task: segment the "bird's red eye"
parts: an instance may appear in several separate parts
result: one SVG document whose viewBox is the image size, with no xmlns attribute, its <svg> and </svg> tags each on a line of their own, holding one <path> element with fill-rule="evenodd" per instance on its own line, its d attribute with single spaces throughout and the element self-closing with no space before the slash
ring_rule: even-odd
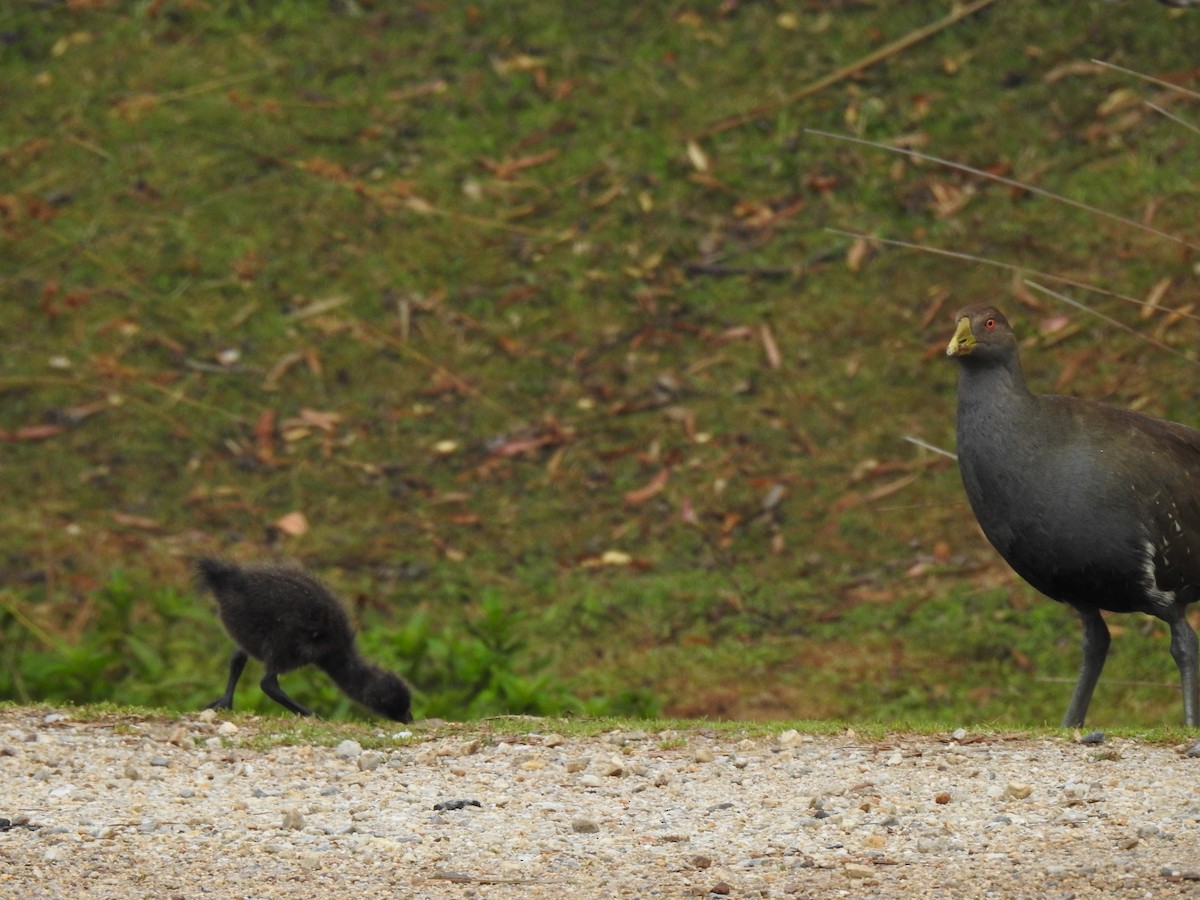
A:
<svg viewBox="0 0 1200 900">
<path fill-rule="evenodd" d="M 988 318 L 985 322 L 985 327 L 987 330 L 991 330 L 995 328 L 996 324 L 996 320 L 993 318 Z"/>
</svg>

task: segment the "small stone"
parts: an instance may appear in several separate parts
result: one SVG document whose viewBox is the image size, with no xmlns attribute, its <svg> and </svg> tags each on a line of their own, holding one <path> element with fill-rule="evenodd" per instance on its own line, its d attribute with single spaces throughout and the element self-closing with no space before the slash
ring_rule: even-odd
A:
<svg viewBox="0 0 1200 900">
<path fill-rule="evenodd" d="M 960 742 L 968 736 L 968 732 L 964 729 L 960 727 L 953 732 L 951 736 L 954 740 Z"/>
<path fill-rule="evenodd" d="M 197 714 L 197 719 L 202 722 L 211 722 L 216 719 L 217 714 L 215 710 L 211 709 L 206 709 Z"/>
<path fill-rule="evenodd" d="M 237 725 L 230 721 L 224 721 L 217 729 L 218 735 L 227 737 L 232 736 L 238 733 L 239 729 Z"/>
<path fill-rule="evenodd" d="M 285 810 L 282 817 L 281 828 L 287 830 L 298 830 L 303 829 L 305 824 L 303 815 L 296 808 L 292 807 Z"/>
<path fill-rule="evenodd" d="M 1190 758 L 1200 758 L 1200 741 L 1188 749 L 1185 755 Z"/>
<path fill-rule="evenodd" d="M 131 763 L 127 763 L 123 769 L 123 773 L 126 778 L 133 781 L 139 780 L 141 777 L 140 771 Z"/>
<path fill-rule="evenodd" d="M 587 757 L 577 759 L 568 760 L 565 765 L 566 772 L 572 774 L 585 771 L 592 761 Z"/>
<path fill-rule="evenodd" d="M 730 895 L 732 892 L 732 886 L 722 880 L 712 887 L 709 891 L 710 894 L 714 894 L 720 896 Z"/>
<path fill-rule="evenodd" d="M 613 759 L 601 765 L 601 774 L 608 777 L 622 777 L 625 773 L 625 768 L 619 759 Z"/>
<path fill-rule="evenodd" d="M 149 760 L 149 764 L 153 767 L 165 767 L 169 766 L 169 760 L 162 756 L 154 756 Z"/>
<path fill-rule="evenodd" d="M 945 805 L 951 801 L 951 796 L 949 792 L 942 791 L 936 794 L 934 799 L 936 804 Z"/>
<path fill-rule="evenodd" d="M 715 758 L 714 754 L 708 747 L 701 747 L 696 749 L 693 755 L 693 759 L 695 762 L 702 763 L 712 762 Z"/>
<path fill-rule="evenodd" d="M 579 782 L 582 786 L 592 788 L 598 788 L 604 785 L 603 779 L 599 776 L 589 773 L 585 773 L 579 777 Z"/>
<path fill-rule="evenodd" d="M 1006 799 L 1027 799 L 1032 793 L 1032 787 L 1026 783 L 1018 782 L 1010 782 L 1005 788 L 1003 796 Z"/>
<path fill-rule="evenodd" d="M 1139 827 L 1137 833 L 1138 837 L 1141 838 L 1153 837 L 1162 835 L 1162 829 L 1156 824 L 1148 824 Z"/>
<path fill-rule="evenodd" d="M 572 832 L 584 834 L 592 834 L 597 833 L 601 830 L 599 824 L 590 819 L 582 818 L 571 821 Z"/>
<path fill-rule="evenodd" d="M 312 870 L 320 867 L 321 863 L 321 857 L 319 853 L 309 851 L 303 854 L 299 860 L 299 865 L 303 868 Z"/>
<path fill-rule="evenodd" d="M 801 746 L 804 742 L 803 737 L 794 729 L 789 729 L 779 735 L 778 741 L 781 747 L 787 749 L 792 749 Z"/>
<path fill-rule="evenodd" d="M 443 801 L 434 805 L 433 809 L 436 811 L 452 811 L 461 810 L 470 807 L 482 808 L 481 802 L 474 799 L 456 799 L 454 800 Z"/>
<path fill-rule="evenodd" d="M 893 751 L 885 761 L 885 765 L 892 766 L 902 764 L 903 756 L 899 749 Z"/>
<path fill-rule="evenodd" d="M 1077 783 L 1070 783 L 1064 786 L 1063 793 L 1068 800 L 1081 800 L 1086 798 L 1090 790 L 1088 785 L 1075 782 Z"/>
<path fill-rule="evenodd" d="M 689 861 L 694 868 L 701 869 L 707 869 L 713 865 L 713 860 L 707 856 L 697 855 L 692 857 Z"/>
<path fill-rule="evenodd" d="M 1105 740 L 1105 735 L 1103 731 L 1095 730 L 1085 735 L 1080 739 L 1080 743 L 1086 745 L 1097 745 L 1103 743 Z"/>
<path fill-rule="evenodd" d="M 358 758 L 362 752 L 362 747 L 357 741 L 349 740 L 344 740 L 339 743 L 335 749 L 335 755 L 339 758 L 348 760 Z"/>
<path fill-rule="evenodd" d="M 1121 840 L 1118 845 L 1121 850 L 1131 850 L 1137 847 L 1140 842 L 1139 838 L 1135 836 L 1130 836 Z"/>
<path fill-rule="evenodd" d="M 550 733 L 543 736 L 542 745 L 548 748 L 553 748 L 563 746 L 566 742 L 565 738 L 560 734 L 554 733 Z"/>
<path fill-rule="evenodd" d="M 869 879 L 874 877 L 875 871 L 873 867 L 867 865 L 856 863 L 847 863 L 844 868 L 844 872 L 849 878 L 856 879 Z"/>
<path fill-rule="evenodd" d="M 481 746 L 481 741 L 477 738 L 460 743 L 455 749 L 454 755 L 461 756 L 468 756 L 476 754 Z"/>
<path fill-rule="evenodd" d="M 362 771 L 374 771 L 384 762 L 385 758 L 383 754 L 371 751 L 358 756 L 358 768 Z"/>
</svg>

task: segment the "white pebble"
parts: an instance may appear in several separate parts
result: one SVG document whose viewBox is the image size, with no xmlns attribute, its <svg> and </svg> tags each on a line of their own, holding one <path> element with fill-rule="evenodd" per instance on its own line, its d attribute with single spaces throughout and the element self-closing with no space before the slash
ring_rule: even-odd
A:
<svg viewBox="0 0 1200 900">
<path fill-rule="evenodd" d="M 357 741 L 351 740 L 344 740 L 337 745 L 335 750 L 335 754 L 338 758 L 345 759 L 354 759 L 360 756 L 362 752 L 362 747 Z"/>
</svg>

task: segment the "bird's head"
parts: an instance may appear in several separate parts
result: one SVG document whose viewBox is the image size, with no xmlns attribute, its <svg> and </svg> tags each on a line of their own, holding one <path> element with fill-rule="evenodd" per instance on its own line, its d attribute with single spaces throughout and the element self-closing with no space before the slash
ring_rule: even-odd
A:
<svg viewBox="0 0 1200 900">
<path fill-rule="evenodd" d="M 955 314 L 956 328 L 946 351 L 946 356 L 963 360 L 969 358 L 983 362 L 1010 357 L 1016 351 L 1016 338 L 1005 316 L 993 306 L 976 304 L 965 307 Z"/>
</svg>

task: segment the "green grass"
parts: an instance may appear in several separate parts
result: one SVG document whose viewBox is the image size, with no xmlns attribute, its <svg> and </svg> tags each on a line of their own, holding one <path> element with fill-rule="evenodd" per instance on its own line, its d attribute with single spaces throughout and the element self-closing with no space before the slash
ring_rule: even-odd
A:
<svg viewBox="0 0 1200 900">
<path fill-rule="evenodd" d="M 1167 103 L 1158 90 L 1116 73 L 1060 68 L 1095 57 L 1185 81 L 1194 63 L 1187 14 L 1132 4 L 998 4 L 850 79 L 739 128 L 697 139 L 711 124 L 782 96 L 945 14 L 945 3 L 887 3 L 827 12 L 759 4 L 707 7 L 418 4 L 395 11 L 301 3 L 21 4 L 0 13 L 0 427 L 7 435 L 0 461 L 0 697 L 196 706 L 220 692 L 227 646 L 208 602 L 190 592 L 189 561 L 203 553 L 302 558 L 354 607 L 369 654 L 413 678 L 420 714 L 459 717 L 514 711 L 790 720 L 1040 723 L 1059 720 L 1079 658 L 1077 622 L 1011 576 L 976 530 L 953 468 L 901 440 L 906 433 L 952 447 L 954 371 L 938 359 L 953 308 L 986 296 L 1015 313 L 1031 382 L 1047 388 L 1074 371 L 1063 389 L 1195 422 L 1187 364 L 1097 320 L 1068 311 L 1079 333 L 1055 344 L 1037 326 L 1060 306 L 1027 309 L 1004 271 L 880 247 L 854 272 L 829 225 L 990 256 L 1141 297 L 1169 276 L 1168 306 L 1197 300 L 1193 255 L 1130 227 L 936 166 L 810 135 L 811 127 L 881 140 L 920 133 L 925 152 L 1006 173 L 1097 206 L 1194 236 L 1196 140 L 1142 106 L 1103 112 L 1116 90 Z M 1143 728 L 1180 719 L 1165 630 L 1122 616 L 1092 720 Z M 294 674 L 288 688 L 337 717 L 357 714 L 318 673 Z M 1149 333 L 1160 327 L 1114 299 L 1091 297 L 1097 308 Z M 1195 325 L 1185 320 L 1163 338 L 1193 356 Z M 694 262 L 765 272 L 724 277 L 689 273 Z M 302 536 L 280 532 L 276 522 L 299 510 L 310 526 Z M 934 200 L 974 190 L 953 213 Z M 693 137 L 709 163 L 701 173 L 687 151 Z M 1195 104 L 1173 97 L 1175 113 L 1195 120 Z M 764 347 L 764 327 L 780 350 L 778 369 Z M 238 703 L 266 710 L 249 684 Z M 629 565 L 597 565 L 612 550 Z"/>
</svg>

